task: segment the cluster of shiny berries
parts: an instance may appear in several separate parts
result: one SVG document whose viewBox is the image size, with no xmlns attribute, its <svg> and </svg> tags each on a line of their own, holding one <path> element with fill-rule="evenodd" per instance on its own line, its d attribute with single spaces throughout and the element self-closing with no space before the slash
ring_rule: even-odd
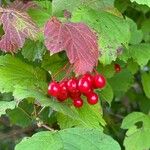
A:
<svg viewBox="0 0 150 150">
<path fill-rule="evenodd" d="M 92 105 L 96 104 L 98 101 L 98 96 L 94 91 L 94 89 L 101 89 L 105 87 L 106 83 L 105 77 L 103 75 L 97 74 L 93 76 L 92 75 L 87 73 L 88 74 L 86 74 L 79 78 L 76 78 L 74 77 L 68 80 L 63 81 L 58 83 L 58 82 L 53 81 L 49 84 L 48 89 L 48 94 L 51 96 L 56 97 L 58 101 L 62 102 L 69 98 L 71 98 L 73 102 L 73 105 L 78 108 L 82 107 L 83 103 L 81 96 L 82 95 L 86 96 L 87 100 L 88 103 Z"/>
</svg>

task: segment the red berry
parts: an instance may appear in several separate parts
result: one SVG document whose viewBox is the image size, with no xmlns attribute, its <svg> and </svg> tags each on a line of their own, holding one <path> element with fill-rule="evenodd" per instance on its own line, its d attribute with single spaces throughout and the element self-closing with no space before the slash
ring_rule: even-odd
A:
<svg viewBox="0 0 150 150">
<path fill-rule="evenodd" d="M 73 105 L 78 108 L 82 107 L 83 103 L 83 100 L 79 97 L 80 98 L 73 99 Z"/>
<path fill-rule="evenodd" d="M 73 78 L 69 80 L 68 80 L 67 84 L 67 88 L 69 92 L 73 92 L 77 89 L 77 85 L 78 81 L 74 78 Z"/>
<path fill-rule="evenodd" d="M 77 89 L 73 92 L 70 92 L 69 95 L 72 99 L 75 99 L 81 96 L 81 92 Z"/>
<path fill-rule="evenodd" d="M 93 105 L 97 103 L 98 101 L 98 95 L 96 93 L 92 92 L 87 95 L 87 100 L 89 104 Z"/>
<path fill-rule="evenodd" d="M 58 101 L 62 101 L 61 102 L 66 100 L 68 98 L 68 94 L 66 93 L 64 93 L 60 92 L 57 97 Z"/>
<path fill-rule="evenodd" d="M 82 77 L 88 80 L 92 87 L 93 82 L 93 78 L 91 74 L 87 73 Z"/>
<path fill-rule="evenodd" d="M 56 82 L 54 81 L 50 83 L 48 87 L 48 94 L 55 97 L 57 96 L 60 90 L 59 84 Z"/>
<path fill-rule="evenodd" d="M 94 76 L 94 79 L 93 84 L 94 88 L 104 88 L 106 84 L 106 80 L 104 76 L 99 74 L 98 74 Z"/>
<path fill-rule="evenodd" d="M 67 88 L 66 83 L 65 81 L 62 82 L 58 85 L 60 86 L 60 90 L 57 96 L 57 98 L 59 101 L 63 101 L 67 99 L 68 97 L 68 92 Z"/>
<path fill-rule="evenodd" d="M 79 89 L 81 93 L 88 93 L 91 88 L 92 88 L 90 82 L 88 81 L 89 80 L 83 77 L 80 79 L 79 80 L 78 85 L 78 89 Z"/>
<path fill-rule="evenodd" d="M 67 86 L 67 82 L 63 81 L 61 83 L 60 81 L 59 87 L 60 85 L 60 90 L 63 91 L 69 92 L 68 91 Z"/>
<path fill-rule="evenodd" d="M 115 64 L 114 66 L 116 73 L 120 72 L 121 70 L 121 66 L 119 64 Z"/>
</svg>

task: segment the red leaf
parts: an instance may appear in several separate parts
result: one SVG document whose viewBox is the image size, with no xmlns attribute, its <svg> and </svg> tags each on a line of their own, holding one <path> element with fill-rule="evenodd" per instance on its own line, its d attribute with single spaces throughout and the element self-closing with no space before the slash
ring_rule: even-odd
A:
<svg viewBox="0 0 150 150">
<path fill-rule="evenodd" d="M 18 49 L 23 47 L 26 38 L 29 38 L 33 40 L 36 39 L 38 34 L 39 30 L 35 23 L 33 23 L 31 19 L 27 13 L 25 12 L 18 11 L 17 9 L 8 8 L 4 8 L 0 7 L 0 13 L 2 13 L 0 17 L 0 24 L 3 24 L 3 29 L 5 33 L 1 38 L 0 43 L 0 48 L 2 51 L 9 52 L 14 52 Z M 17 5 L 16 7 L 18 7 Z M 26 8 L 27 10 L 27 7 Z"/>
<path fill-rule="evenodd" d="M 64 23 L 60 22 L 57 18 L 53 18 L 46 24 L 44 33 L 46 38 L 45 40 L 45 44 L 48 50 L 49 50 L 53 53 L 57 53 L 64 50 L 66 51 L 68 57 L 71 64 L 74 64 L 74 69 L 75 73 L 79 74 L 83 74 L 89 71 L 90 72 L 92 71 L 94 66 L 97 64 L 98 58 L 98 50 L 97 37 L 94 32 L 91 31 L 89 27 L 82 23 L 74 23 L 68 22 L 70 23 Z"/>
<path fill-rule="evenodd" d="M 31 8 L 36 8 L 37 6 L 38 5 L 34 2 L 28 1 L 30 2 L 23 3 L 23 1 L 17 0 L 16 0 L 7 7 L 10 8 L 11 8 L 22 11 L 26 11 Z"/>
</svg>

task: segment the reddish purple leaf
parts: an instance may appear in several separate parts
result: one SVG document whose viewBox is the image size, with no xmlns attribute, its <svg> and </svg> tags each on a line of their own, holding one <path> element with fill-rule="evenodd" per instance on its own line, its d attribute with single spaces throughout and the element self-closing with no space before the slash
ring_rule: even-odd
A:
<svg viewBox="0 0 150 150">
<path fill-rule="evenodd" d="M 39 30 L 35 23 L 33 22 L 32 21 L 28 14 L 25 12 L 18 11 L 18 10 L 13 8 L 13 9 L 9 7 L 10 8 L 4 8 L 0 7 L 0 14 L 1 12 L 0 20 L 0 24 L 3 24 L 3 29 L 5 33 L 1 38 L 0 43 L 0 48 L 2 51 L 9 52 L 16 52 L 16 50 L 23 47 L 26 38 L 31 38 L 29 39 L 35 40 L 37 37 Z M 25 9 L 25 6 L 24 9 L 21 5 L 22 9 L 26 10 Z M 17 5 L 16 7 L 18 7 Z M 27 10 L 27 7 L 26 8 Z"/>
<path fill-rule="evenodd" d="M 36 8 L 37 6 L 38 5 L 34 2 L 29 1 L 25 3 L 22 3 L 24 2 L 20 0 L 16 0 L 7 7 L 10 8 L 16 9 L 22 11 L 26 11 L 31 8 Z"/>
<path fill-rule="evenodd" d="M 90 72 L 92 71 L 94 66 L 97 65 L 98 57 L 98 50 L 97 37 L 94 32 L 91 31 L 89 27 L 82 23 L 74 23 L 68 22 L 70 23 L 64 23 L 60 22 L 57 18 L 53 18 L 46 24 L 44 33 L 46 38 L 45 40 L 45 44 L 48 50 L 49 50 L 53 53 L 57 53 L 64 50 L 66 51 L 68 57 L 71 64 L 74 64 L 74 69 L 75 73 L 79 74 L 83 74 L 89 71 Z"/>
</svg>

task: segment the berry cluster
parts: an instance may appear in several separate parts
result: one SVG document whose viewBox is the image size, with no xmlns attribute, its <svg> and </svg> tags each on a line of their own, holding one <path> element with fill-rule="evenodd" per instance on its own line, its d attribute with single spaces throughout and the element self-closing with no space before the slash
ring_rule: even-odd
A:
<svg viewBox="0 0 150 150">
<path fill-rule="evenodd" d="M 74 77 L 68 80 L 63 81 L 59 83 L 54 81 L 51 82 L 48 87 L 48 94 L 57 98 L 57 100 L 61 102 L 66 100 L 67 98 L 71 98 L 73 101 L 73 105 L 78 108 L 83 106 L 83 101 L 81 98 L 81 96 L 82 94 L 87 97 L 87 102 L 92 105 L 96 104 L 98 101 L 98 96 L 94 91 L 94 89 L 100 88 L 101 89 L 106 85 L 106 81 L 103 75 L 97 74 L 93 76 L 92 75 L 87 73 L 88 74 L 86 74 L 79 78 L 74 78 Z"/>
</svg>

